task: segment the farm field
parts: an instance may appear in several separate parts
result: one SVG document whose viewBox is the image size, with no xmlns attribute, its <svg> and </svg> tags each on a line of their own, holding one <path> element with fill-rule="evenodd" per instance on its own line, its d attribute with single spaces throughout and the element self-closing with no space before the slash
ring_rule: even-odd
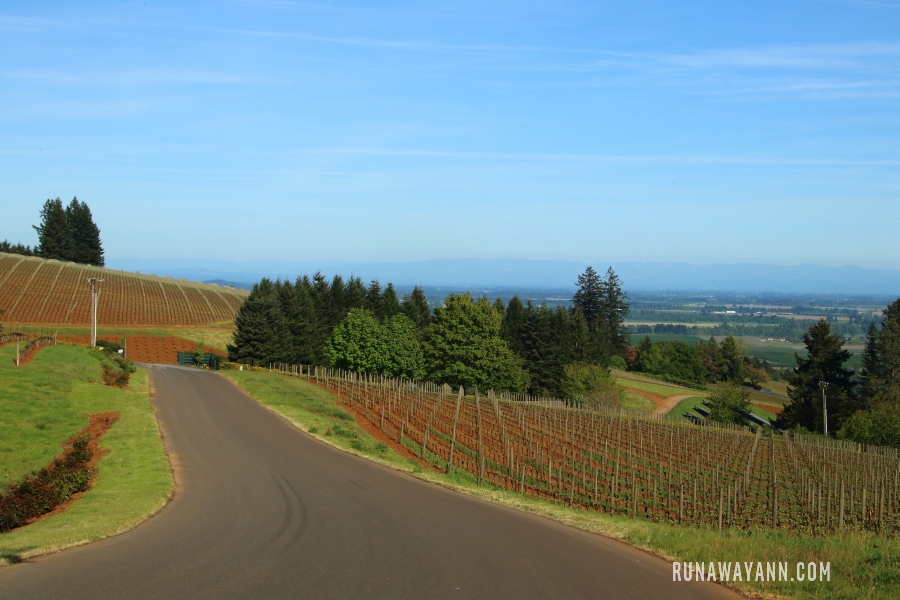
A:
<svg viewBox="0 0 900 600">
<path fill-rule="evenodd" d="M 178 352 L 197 352 L 197 344 L 189 340 L 174 336 L 125 336 L 126 358 L 134 362 L 162 364 L 176 364 Z M 57 338 L 59 342 L 85 346 L 89 345 L 90 337 L 86 335 L 80 336 L 61 336 Z M 121 343 L 122 338 L 100 335 L 98 332 L 98 339 Z M 213 352 L 222 355 L 220 350 L 204 345 L 203 352 Z"/>
<path fill-rule="evenodd" d="M 232 322 L 238 309 L 249 292 L 233 288 L 131 273 L 72 263 L 0 253 L 0 311 L 0 323 L 72 325 L 89 324 L 91 320 L 91 296 L 88 278 L 93 277 L 104 280 L 99 286 L 98 322 L 105 325 L 132 326 L 202 326 Z"/>
<path fill-rule="evenodd" d="M 133 374 L 127 390 L 102 385 L 100 364 L 96 351 L 61 345 L 42 349 L 27 366 L 17 367 L 12 364 L 15 346 L 0 346 L 0 491 L 13 481 L 48 464 L 62 452 L 62 443 L 87 425 L 89 413 L 119 412 L 120 418 L 99 444 L 110 452 L 99 463 L 96 484 L 63 513 L 0 535 L 0 565 L 120 533 L 136 525 L 164 506 L 172 490 L 172 477 L 150 402 L 148 374 L 142 369 Z"/>
<path fill-rule="evenodd" d="M 513 401 L 488 395 L 463 396 L 451 393 L 448 387 L 366 378 L 321 368 L 312 372 L 312 380 L 360 411 L 389 438 L 402 439 L 421 456 L 441 468 L 459 469 L 497 486 L 533 496 L 632 517 L 710 527 L 772 527 L 824 532 L 846 529 L 900 531 L 900 501 L 891 485 L 900 465 L 900 457 L 895 450 L 871 448 L 861 453 L 857 445 L 797 435 L 752 434 L 738 427 L 696 427 L 647 417 L 561 408 L 555 404 Z M 286 371 L 309 377 L 309 369 Z"/>
<path fill-rule="evenodd" d="M 790 598 L 896 598 L 900 591 L 893 557 L 900 554 L 900 543 L 896 537 L 879 535 L 873 531 L 848 530 L 839 534 L 785 527 L 774 529 L 757 525 L 748 529 L 710 526 L 686 526 L 669 519 L 632 518 L 628 515 L 589 510 L 580 505 L 569 508 L 565 485 L 562 494 L 548 498 L 521 494 L 518 489 L 504 489 L 496 483 L 494 474 L 486 475 L 485 480 L 496 485 L 478 485 L 477 476 L 456 466 L 449 476 L 408 463 L 392 466 L 428 481 L 495 503 L 544 516 L 581 529 L 619 539 L 674 560 L 687 561 L 730 560 L 757 561 L 829 561 L 832 566 L 830 582 L 818 584 L 791 582 L 756 582 L 748 580 L 732 585 L 745 593 Z M 225 372 L 228 376 L 261 402 L 324 441 L 344 446 L 358 438 L 360 447 L 372 447 L 376 441 L 361 430 L 348 440 L 341 436 L 326 437 L 335 423 L 343 423 L 341 419 L 330 417 L 332 411 L 351 410 L 371 427 L 380 430 L 381 413 L 377 404 L 368 403 L 353 390 L 354 383 L 332 378 L 328 386 L 347 386 L 348 395 L 333 397 L 332 403 L 317 391 L 325 386 L 321 368 L 319 385 L 312 379 L 257 372 Z M 404 420 L 406 407 L 427 395 L 409 389 L 413 393 L 389 394 Z M 464 460 L 478 464 L 477 440 L 467 439 L 477 447 L 458 448 L 454 465 Z M 403 436 L 403 445 L 418 456 L 422 449 L 419 430 L 409 430 L 410 436 Z M 481 397 L 482 417 L 494 414 L 491 400 Z M 385 414 L 384 432 L 395 442 L 397 431 L 386 423 L 395 419 Z M 761 440 L 757 449 L 757 455 L 768 453 L 768 440 Z M 497 440 L 484 441 L 485 454 L 491 452 Z M 475 397 L 466 396 L 470 420 Z M 670 430 L 708 429 L 679 425 Z M 614 426 L 610 447 L 616 444 L 616 431 Z M 487 457 L 485 463 L 488 470 L 495 468 Z M 466 427 L 470 436 L 473 423 L 469 422 Z M 580 478 L 580 470 L 576 469 L 576 485 Z M 604 431 L 600 443 L 609 438 Z M 376 455 L 370 459 L 385 463 Z M 563 481 L 568 483 L 564 466 Z M 627 480 L 622 470 L 620 481 Z M 425 455 L 435 461 L 429 450 Z M 316 397 L 312 404 L 307 397 Z M 860 508 L 857 494 L 856 509 Z"/>
</svg>

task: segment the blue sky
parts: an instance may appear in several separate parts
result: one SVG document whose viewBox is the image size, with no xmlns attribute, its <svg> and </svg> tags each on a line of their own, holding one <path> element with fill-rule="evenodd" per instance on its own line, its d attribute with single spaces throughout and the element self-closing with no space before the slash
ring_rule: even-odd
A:
<svg viewBox="0 0 900 600">
<path fill-rule="evenodd" d="M 301 2 L 145 3 L 3 2 L 0 9 L 0 237 L 33 244 L 38 211 L 45 198 L 78 196 L 92 207 L 109 257 L 396 261 L 436 258 L 534 258 L 606 263 L 619 261 L 805 263 L 898 268 L 897 229 L 900 203 L 900 1 L 780 1 L 740 2 L 305 3 Z"/>
</svg>

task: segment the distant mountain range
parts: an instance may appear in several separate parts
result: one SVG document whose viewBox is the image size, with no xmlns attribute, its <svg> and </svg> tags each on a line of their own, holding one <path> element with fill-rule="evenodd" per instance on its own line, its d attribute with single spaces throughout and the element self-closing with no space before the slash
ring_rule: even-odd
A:
<svg viewBox="0 0 900 600">
<path fill-rule="evenodd" d="M 504 259 L 435 259 L 419 261 L 367 263 L 332 261 L 274 261 L 264 260 L 244 262 L 202 259 L 107 258 L 107 266 L 119 269 L 247 288 L 262 277 L 290 279 L 320 271 L 329 278 L 336 274 L 360 276 L 366 282 L 372 279 L 405 287 L 416 285 L 465 289 L 492 288 L 574 289 L 577 276 L 584 271 L 589 263 L 554 260 Z M 900 294 L 900 269 L 870 269 L 853 266 L 828 266 L 805 264 L 794 266 L 751 264 L 706 264 L 618 262 L 611 265 L 619 276 L 625 289 L 631 291 L 684 291 L 845 294 Z M 600 273 L 605 272 L 610 263 L 595 262 L 591 265 Z"/>
</svg>

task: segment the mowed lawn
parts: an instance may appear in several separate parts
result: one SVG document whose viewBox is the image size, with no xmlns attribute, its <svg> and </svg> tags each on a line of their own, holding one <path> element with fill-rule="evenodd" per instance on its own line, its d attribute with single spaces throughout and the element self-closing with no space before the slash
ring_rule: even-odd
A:
<svg viewBox="0 0 900 600">
<path fill-rule="evenodd" d="M 120 419 L 100 442 L 109 452 L 99 464 L 96 485 L 63 513 L 0 535 L 0 565 L 114 535 L 133 527 L 163 507 L 171 495 L 173 480 L 150 401 L 148 373 L 141 370 L 132 375 L 130 387 L 125 390 L 102 385 L 100 365 L 97 352 L 82 348 L 61 345 L 42 349 L 29 364 L 17 368 L 13 363 L 16 348 L 14 344 L 0 347 L 0 485 L 4 491 L 10 483 L 48 464 L 62 452 L 62 444 L 88 424 L 87 414 L 114 411 L 120 413 Z"/>
</svg>

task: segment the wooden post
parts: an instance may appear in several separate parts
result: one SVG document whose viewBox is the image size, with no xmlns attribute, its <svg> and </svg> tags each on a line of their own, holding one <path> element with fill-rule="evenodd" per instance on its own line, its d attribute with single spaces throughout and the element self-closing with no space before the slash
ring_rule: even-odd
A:
<svg viewBox="0 0 900 600">
<path fill-rule="evenodd" d="M 724 493 L 723 488 L 720 487 L 720 492 L 718 508 L 718 530 L 721 531 L 722 527 L 723 511 L 723 507 Z"/>
<path fill-rule="evenodd" d="M 474 396 L 475 400 L 476 416 L 477 448 L 478 470 L 478 482 L 480 486 L 483 482 L 484 476 L 484 458 L 482 436 L 482 422 L 480 406 L 480 399 L 478 390 L 476 386 Z"/>
<path fill-rule="evenodd" d="M 842 531 L 844 528 L 844 519 L 845 497 L 845 489 L 844 482 L 842 479 L 841 483 L 839 515 L 839 527 Z"/>
<path fill-rule="evenodd" d="M 462 385 L 460 385 L 455 411 L 450 447 L 447 468 L 447 473 L 450 473 L 452 469 L 456 438 L 458 421 L 460 409 L 464 394 L 464 389 Z"/>
</svg>

